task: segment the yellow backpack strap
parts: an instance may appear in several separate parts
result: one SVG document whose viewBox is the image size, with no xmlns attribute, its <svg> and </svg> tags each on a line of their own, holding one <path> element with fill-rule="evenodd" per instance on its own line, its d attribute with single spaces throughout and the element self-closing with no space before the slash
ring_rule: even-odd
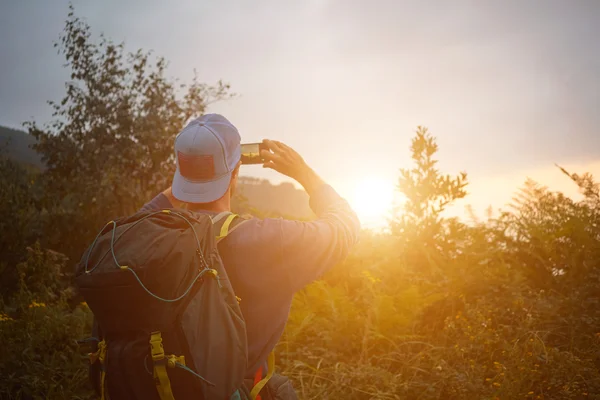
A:
<svg viewBox="0 0 600 400">
<path fill-rule="evenodd" d="M 97 358 L 100 363 L 100 380 L 101 400 L 105 400 L 106 398 L 105 390 L 106 382 L 106 367 L 107 345 L 104 339 L 98 343 L 98 354 Z"/>
<path fill-rule="evenodd" d="M 216 237 L 217 242 L 225 238 L 228 234 L 230 230 L 229 228 L 234 220 L 238 215 L 236 214 L 229 214 L 221 226 L 219 234 Z"/>
<path fill-rule="evenodd" d="M 161 332 L 157 331 L 151 333 L 150 344 L 151 355 L 154 364 L 153 373 L 155 383 L 159 396 L 161 400 L 175 400 L 173 395 L 169 377 L 167 373 L 167 359 L 165 356 L 162 340 Z"/>
<path fill-rule="evenodd" d="M 251 391 L 250 396 L 252 400 L 255 400 L 258 395 L 263 388 L 268 382 L 274 374 L 275 366 L 275 351 L 273 350 L 268 357 L 268 370 L 267 375 L 254 386 Z"/>
<path fill-rule="evenodd" d="M 211 218 L 211 219 L 214 225 L 222 219 L 232 214 L 232 213 L 228 211 L 224 211 L 212 217 Z"/>
</svg>

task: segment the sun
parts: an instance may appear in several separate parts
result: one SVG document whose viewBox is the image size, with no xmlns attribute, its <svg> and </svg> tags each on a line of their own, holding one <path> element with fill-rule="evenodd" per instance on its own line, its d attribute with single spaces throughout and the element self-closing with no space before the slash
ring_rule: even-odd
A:
<svg viewBox="0 0 600 400">
<path fill-rule="evenodd" d="M 379 178 L 366 178 L 355 182 L 352 195 L 349 200 L 353 208 L 364 226 L 368 228 L 380 228 L 385 226 L 393 208 L 395 189 L 393 183 L 387 181 Z"/>
</svg>

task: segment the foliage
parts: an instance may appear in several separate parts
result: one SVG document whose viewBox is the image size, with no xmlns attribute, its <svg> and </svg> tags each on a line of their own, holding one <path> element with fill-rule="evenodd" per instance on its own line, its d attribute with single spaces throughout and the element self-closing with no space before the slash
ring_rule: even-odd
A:
<svg viewBox="0 0 600 400">
<path fill-rule="evenodd" d="M 49 232 L 47 239 L 49 245 L 73 257 L 77 257 L 98 228 L 111 219 L 132 213 L 150 198 L 164 189 L 174 170 L 173 142 L 176 135 L 190 118 L 201 115 L 210 102 L 225 98 L 229 95 L 229 85 L 219 82 L 215 87 L 200 83 L 196 77 L 187 85 L 166 77 L 167 63 L 164 58 L 153 58 L 149 52 L 126 53 L 123 43 L 117 44 L 102 35 L 98 44 L 93 40 L 90 26 L 75 15 L 72 6 L 64 30 L 55 46 L 64 57 L 71 72 L 64 97 L 60 102 L 51 101 L 54 121 L 41 128 L 33 121 L 28 123 L 29 131 L 38 141 L 34 147 L 41 154 L 47 167 L 46 178 L 49 190 L 54 195 L 56 219 L 48 222 L 51 226 L 77 233 L 67 244 Z"/>
<path fill-rule="evenodd" d="M 0 237 L 0 249 L 2 249 L 2 257 L 0 261 L 0 287 L 5 288 L 12 288 L 16 287 L 17 275 L 14 266 L 24 259 L 24 250 L 26 246 L 34 242 L 40 235 L 42 228 L 39 220 L 40 208 L 40 190 L 38 181 L 38 174 L 28 168 L 21 165 L 10 159 L 0 156 L 0 206 L 0 232 L 4 232 Z M 3 290 L 2 298 L 8 293 Z"/>
<path fill-rule="evenodd" d="M 411 144 L 411 155 L 415 166 L 411 169 L 401 169 L 398 189 L 405 195 L 407 200 L 403 205 L 403 209 L 392 226 L 394 233 L 399 234 L 421 236 L 421 240 L 426 238 L 433 237 L 440 231 L 440 215 L 450 203 L 466 196 L 467 174 L 463 172 L 454 178 L 449 175 L 441 175 L 436 167 L 437 161 L 431 157 L 437 152 L 438 148 L 435 138 L 431 135 L 425 127 L 418 127 Z"/>
<path fill-rule="evenodd" d="M 368 236 L 349 259 L 296 297 L 284 339 L 278 348 L 287 373 L 294 377 L 303 398 L 454 399 L 575 399 L 600 398 L 600 309 L 598 305 L 600 289 L 598 210 L 598 186 L 589 175 L 568 174 L 581 189 L 585 199 L 578 202 L 530 182 L 517 195 L 511 210 L 494 219 L 468 226 L 439 216 L 444 206 L 464 194 L 465 174 L 454 179 L 437 177 L 432 157 L 437 149 L 434 140 L 420 128 L 413 142 L 413 156 L 417 168 L 402 173 L 399 185 L 410 202 L 394 224 L 403 227 L 392 236 Z"/>
<path fill-rule="evenodd" d="M 64 278 L 66 259 L 63 255 L 55 252 L 44 250 L 37 244 L 27 250 L 27 259 L 16 266 L 19 278 L 17 284 L 7 302 L 0 304 L 0 366 L 0 399 L 45 399 L 49 398 L 76 399 L 89 398 L 90 391 L 88 387 L 87 372 L 76 341 L 88 334 L 91 328 L 91 313 L 85 304 L 76 305 L 68 304 L 74 294 Z"/>
</svg>

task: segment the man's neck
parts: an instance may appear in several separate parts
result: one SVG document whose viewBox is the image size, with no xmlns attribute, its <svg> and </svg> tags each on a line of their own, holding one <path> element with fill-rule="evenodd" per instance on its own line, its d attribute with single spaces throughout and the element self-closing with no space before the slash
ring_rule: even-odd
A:
<svg viewBox="0 0 600 400">
<path fill-rule="evenodd" d="M 203 204 L 183 203 L 187 205 L 187 209 L 191 211 L 206 211 L 210 212 L 219 213 L 227 211 L 230 211 L 230 202 L 228 197 L 226 202 L 224 198 L 212 203 Z"/>
</svg>

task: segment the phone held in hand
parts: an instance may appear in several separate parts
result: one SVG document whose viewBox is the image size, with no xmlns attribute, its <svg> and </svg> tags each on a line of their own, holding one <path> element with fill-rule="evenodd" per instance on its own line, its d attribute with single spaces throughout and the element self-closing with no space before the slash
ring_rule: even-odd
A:
<svg viewBox="0 0 600 400">
<path fill-rule="evenodd" d="M 266 146 L 262 143 L 250 143 L 246 144 L 241 144 L 241 160 L 242 164 L 248 165 L 257 164 L 263 164 L 264 161 L 260 155 L 260 151 L 264 149 L 266 150 Z"/>
</svg>

